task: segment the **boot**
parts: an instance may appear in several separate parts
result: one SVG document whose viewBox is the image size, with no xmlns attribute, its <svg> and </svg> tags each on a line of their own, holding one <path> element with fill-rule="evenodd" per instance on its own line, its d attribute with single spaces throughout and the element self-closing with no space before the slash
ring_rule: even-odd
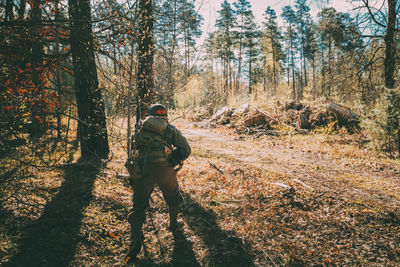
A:
<svg viewBox="0 0 400 267">
<path fill-rule="evenodd" d="M 132 240 L 130 248 L 125 259 L 125 263 L 129 265 L 135 263 L 137 259 L 137 256 L 140 252 L 143 245 L 143 243 L 144 237 L 142 233 L 138 235 L 136 235 L 136 237 L 137 238 L 133 237 L 130 239 Z"/>
<path fill-rule="evenodd" d="M 177 221 L 178 209 L 177 207 L 171 207 L 171 206 L 169 207 L 170 223 L 169 230 L 172 232 L 178 231 L 182 229 L 183 225 L 182 223 Z"/>
</svg>

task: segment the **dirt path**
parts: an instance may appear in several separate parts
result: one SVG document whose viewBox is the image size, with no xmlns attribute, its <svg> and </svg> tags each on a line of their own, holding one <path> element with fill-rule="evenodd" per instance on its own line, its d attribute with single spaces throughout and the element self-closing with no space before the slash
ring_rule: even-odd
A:
<svg viewBox="0 0 400 267">
<path fill-rule="evenodd" d="M 324 192 L 329 192 L 343 198 L 361 198 L 376 202 L 387 207 L 400 207 L 400 167 L 399 162 L 392 161 L 386 158 L 379 158 L 366 150 L 360 149 L 355 146 L 343 145 L 336 143 L 328 136 L 266 137 L 257 139 L 245 138 L 232 135 L 232 132 L 224 133 L 218 130 L 187 128 L 182 132 L 187 137 L 194 148 L 212 155 L 236 161 L 243 165 L 248 165 L 302 181 L 314 189 Z"/>
</svg>

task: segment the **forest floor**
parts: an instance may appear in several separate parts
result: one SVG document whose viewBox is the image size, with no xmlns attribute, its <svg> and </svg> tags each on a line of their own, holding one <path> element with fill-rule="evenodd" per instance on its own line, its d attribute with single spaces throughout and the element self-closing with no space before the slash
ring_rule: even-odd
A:
<svg viewBox="0 0 400 267">
<path fill-rule="evenodd" d="M 168 210 L 159 190 L 153 192 L 144 228 L 145 246 L 139 256 L 138 266 L 327 266 L 331 265 L 348 266 L 395 266 L 400 264 L 400 162 L 360 147 L 355 136 L 314 134 L 280 136 L 262 136 L 256 139 L 249 136 L 235 134 L 233 130 L 221 127 L 213 129 L 198 129 L 183 121 L 173 123 L 180 128 L 192 147 L 192 154 L 178 175 L 184 201 L 179 220 L 184 223 L 183 231 L 173 234 L 168 231 Z M 113 159 L 102 167 L 90 161 L 40 171 L 22 182 L 34 189 L 32 195 L 11 196 L 0 208 L 0 265 L 9 266 L 123 266 L 129 243 L 130 230 L 127 218 L 131 205 L 132 191 L 124 174 L 125 153 L 121 146 L 113 146 Z"/>
</svg>

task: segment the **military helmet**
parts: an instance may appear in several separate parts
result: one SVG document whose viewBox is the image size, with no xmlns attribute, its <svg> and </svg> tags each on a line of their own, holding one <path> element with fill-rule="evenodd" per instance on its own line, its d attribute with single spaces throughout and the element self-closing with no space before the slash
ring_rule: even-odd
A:
<svg viewBox="0 0 400 267">
<path fill-rule="evenodd" d="M 148 109 L 146 114 L 152 116 L 163 117 L 167 117 L 168 115 L 167 110 L 165 106 L 161 104 L 155 104 L 151 105 L 149 109 Z"/>
</svg>

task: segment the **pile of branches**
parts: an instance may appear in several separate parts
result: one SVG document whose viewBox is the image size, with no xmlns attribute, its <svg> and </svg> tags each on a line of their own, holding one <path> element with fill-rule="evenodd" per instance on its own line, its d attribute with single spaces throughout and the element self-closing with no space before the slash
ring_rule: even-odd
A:
<svg viewBox="0 0 400 267">
<path fill-rule="evenodd" d="M 194 111 L 190 117 L 195 123 L 194 125 L 201 128 L 213 128 L 219 125 L 224 125 L 228 127 L 235 128 L 238 133 L 243 134 L 249 134 L 258 136 L 263 135 L 281 135 L 285 133 L 281 128 L 288 128 L 281 125 L 285 125 L 300 133 L 306 133 L 312 130 L 323 127 L 329 127 L 335 130 L 345 127 L 350 134 L 359 128 L 360 116 L 349 109 L 338 104 L 333 103 L 319 107 L 311 107 L 295 101 L 287 103 L 283 106 L 275 108 L 271 112 L 263 111 L 255 107 L 250 107 L 249 103 L 236 108 L 230 108 L 225 106 L 216 110 L 211 106 L 205 106 Z"/>
</svg>

